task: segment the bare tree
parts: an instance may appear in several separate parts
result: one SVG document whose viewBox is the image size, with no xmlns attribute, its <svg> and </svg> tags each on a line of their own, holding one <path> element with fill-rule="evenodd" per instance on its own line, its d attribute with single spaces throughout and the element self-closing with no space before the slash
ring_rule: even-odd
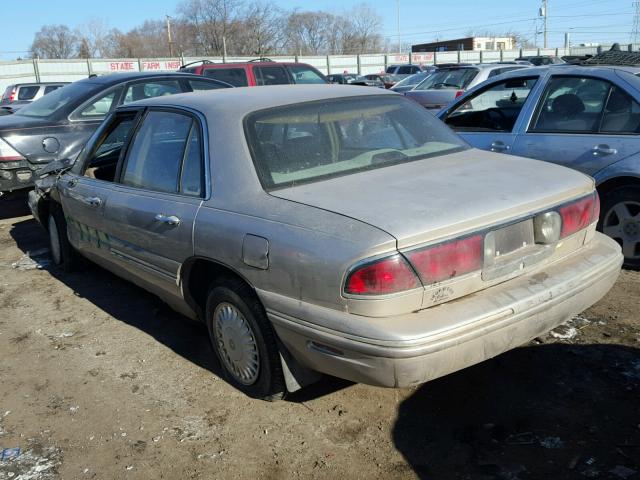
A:
<svg viewBox="0 0 640 480">
<path fill-rule="evenodd" d="M 93 18 L 75 28 L 75 34 L 79 39 L 81 43 L 81 49 L 87 53 L 86 57 L 104 57 L 109 47 L 111 40 L 110 36 L 111 32 L 107 24 L 104 20 L 97 18 Z M 84 56 L 79 54 L 80 57 Z"/>
<path fill-rule="evenodd" d="M 45 25 L 35 35 L 30 49 L 32 57 L 43 58 L 62 59 L 74 57 L 79 48 L 79 44 L 78 37 L 65 25 Z"/>
<path fill-rule="evenodd" d="M 301 55 L 309 54 L 313 55 L 326 53 L 327 49 L 327 33 L 328 27 L 333 23 L 333 15 L 328 13 L 319 11 L 315 12 L 301 12 L 295 11 L 289 15 L 287 22 L 287 35 L 289 39 L 289 50 L 296 54 Z"/>
<path fill-rule="evenodd" d="M 263 1 L 255 1 L 247 7 L 242 19 L 237 27 L 233 42 L 234 51 L 240 54 L 261 56 L 281 52 L 285 43 L 284 24 L 284 16 L 282 11 L 278 8 Z"/>
<path fill-rule="evenodd" d="M 344 27 L 343 38 L 343 53 L 358 54 L 379 50 L 382 44 L 382 38 L 380 32 L 382 25 L 382 18 L 368 5 L 363 3 L 355 7 L 349 12 L 344 17 L 347 21 Z"/>
<path fill-rule="evenodd" d="M 178 10 L 185 21 L 191 23 L 194 27 L 197 42 L 201 44 L 205 54 L 223 54 L 225 40 L 233 46 L 232 38 L 238 26 L 241 15 L 241 9 L 243 5 L 242 0 L 186 0 L 178 6 Z"/>
</svg>

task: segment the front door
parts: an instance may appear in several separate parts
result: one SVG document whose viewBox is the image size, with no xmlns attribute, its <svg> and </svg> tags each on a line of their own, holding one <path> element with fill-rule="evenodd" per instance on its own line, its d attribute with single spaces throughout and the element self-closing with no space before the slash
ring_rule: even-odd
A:
<svg viewBox="0 0 640 480">
<path fill-rule="evenodd" d="M 499 153 L 511 153 L 516 136 L 517 126 L 520 121 L 521 113 L 529 97 L 531 91 L 538 81 L 538 77 L 520 77 L 491 84 L 454 106 L 445 113 L 443 120 L 469 143 L 476 148 L 493 151 Z"/>
<path fill-rule="evenodd" d="M 108 203 L 119 159 L 136 121 L 136 112 L 128 112 L 117 115 L 111 122 L 107 122 L 94 135 L 72 169 L 61 177 L 57 185 L 67 224 L 67 231 L 70 242 L 75 248 L 97 261 L 109 258 L 110 240 L 104 229 L 104 210 Z"/>
<path fill-rule="evenodd" d="M 640 151 L 640 146 L 633 138 L 640 126 L 640 105 L 623 89 L 604 79 L 584 76 L 555 75 L 551 77 L 545 90 L 539 101 L 531 122 L 526 132 L 518 136 L 513 149 L 514 154 L 564 165 L 591 175 L 611 164 Z"/>
</svg>

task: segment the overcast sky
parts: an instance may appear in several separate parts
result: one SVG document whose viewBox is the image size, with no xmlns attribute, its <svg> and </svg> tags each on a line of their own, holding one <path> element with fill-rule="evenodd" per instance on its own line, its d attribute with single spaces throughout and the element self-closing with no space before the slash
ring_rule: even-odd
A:
<svg viewBox="0 0 640 480">
<path fill-rule="evenodd" d="M 44 24 L 66 24 L 72 28 L 93 18 L 103 19 L 109 26 L 125 31 L 140 24 L 146 19 L 163 19 L 165 15 L 175 15 L 179 0 L 112 0 L 106 1 L 84 0 L 30 0 L 13 2 L 5 6 L 4 20 L 0 34 L 0 58 L 6 60 L 27 54 L 35 32 Z M 541 0 L 459 0 L 455 2 L 443 0 L 399 0 L 401 36 L 404 45 L 463 36 L 470 30 L 517 31 L 533 41 L 536 30 L 536 19 Z M 628 44 L 633 26 L 633 0 L 548 0 L 550 47 L 563 46 L 564 32 L 570 31 L 573 43 L 597 42 L 610 43 L 614 41 Z M 363 0 L 269 0 L 284 9 L 322 10 L 340 13 Z M 383 35 L 395 41 L 397 33 L 396 0 L 391 0 L 367 2 L 383 17 Z M 540 34 L 537 42 L 542 43 Z"/>
</svg>

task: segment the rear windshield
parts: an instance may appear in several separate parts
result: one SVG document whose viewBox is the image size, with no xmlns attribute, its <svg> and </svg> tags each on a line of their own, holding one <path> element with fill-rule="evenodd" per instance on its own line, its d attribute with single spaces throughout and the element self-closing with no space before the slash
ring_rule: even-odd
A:
<svg viewBox="0 0 640 480">
<path fill-rule="evenodd" d="M 36 117 L 47 117 L 58 111 L 71 102 L 77 102 L 83 100 L 102 87 L 102 85 L 92 83 L 76 82 L 58 89 L 23 107 L 13 115 Z"/>
<path fill-rule="evenodd" d="M 232 85 L 236 87 L 243 87 L 248 85 L 246 73 L 244 68 L 208 68 L 203 70 L 203 75 Z"/>
<path fill-rule="evenodd" d="M 472 68 L 460 68 L 458 69 L 445 69 L 437 71 L 415 87 L 415 90 L 440 89 L 447 89 L 451 88 L 460 89 L 465 89 L 470 82 L 475 78 L 479 71 L 478 69 Z"/>
<path fill-rule="evenodd" d="M 310 102 L 260 111 L 249 115 L 245 122 L 246 133 L 256 170 L 265 189 L 281 188 L 393 165 L 446 154 L 468 148 L 465 143 L 434 116 L 415 103 L 400 96 L 367 96 L 330 99 L 319 102 Z"/>
</svg>

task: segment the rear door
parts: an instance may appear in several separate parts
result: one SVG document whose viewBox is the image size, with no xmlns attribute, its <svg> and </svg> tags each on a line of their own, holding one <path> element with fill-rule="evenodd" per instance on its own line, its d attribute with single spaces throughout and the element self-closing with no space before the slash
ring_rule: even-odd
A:
<svg viewBox="0 0 640 480">
<path fill-rule="evenodd" d="M 120 266 L 142 281 L 148 287 L 179 296 L 179 289 L 176 279 L 181 264 L 193 254 L 193 227 L 195 218 L 205 193 L 204 160 L 204 140 L 205 130 L 200 117 L 179 109 L 160 109 L 152 108 L 146 112 L 130 145 L 125 159 L 120 167 L 118 184 L 111 193 L 108 204 L 104 211 L 105 229 L 113 240 L 111 247 L 111 253 Z"/>
<path fill-rule="evenodd" d="M 551 76 L 527 125 L 523 126 L 523 133 L 517 136 L 512 153 L 519 155 L 565 165 L 591 175 L 605 167 L 640 150 L 640 146 L 634 139 L 640 129 L 640 103 L 631 96 L 629 92 L 609 79 L 592 77 L 585 75 L 564 75 L 559 74 Z"/>
<path fill-rule="evenodd" d="M 522 121 L 521 113 L 530 102 L 529 98 L 538 81 L 537 75 L 530 77 L 520 77 L 493 83 L 458 102 L 441 116 L 444 121 L 474 147 L 501 153 L 510 153 L 516 138 L 516 133 L 518 126 Z"/>
</svg>

